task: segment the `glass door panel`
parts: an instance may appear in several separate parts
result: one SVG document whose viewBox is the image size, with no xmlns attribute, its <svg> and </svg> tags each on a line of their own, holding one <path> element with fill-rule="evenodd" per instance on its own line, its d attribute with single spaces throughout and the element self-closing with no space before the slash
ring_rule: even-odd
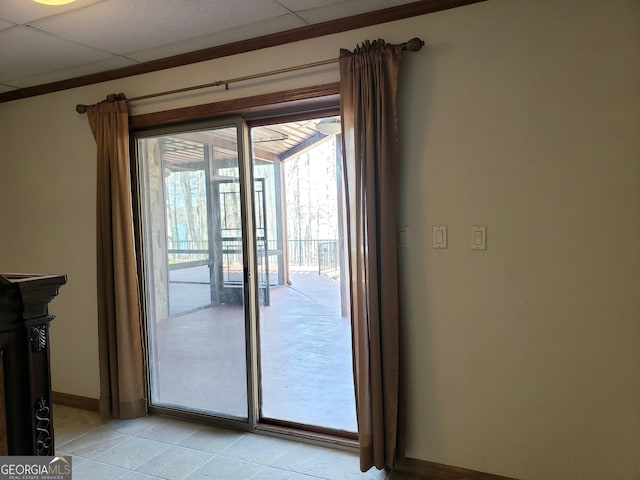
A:
<svg viewBox="0 0 640 480">
<path fill-rule="evenodd" d="M 254 210 L 260 295 L 258 322 L 260 384 L 259 389 L 259 420 L 265 422 L 353 437 L 357 431 L 352 366 L 351 328 L 349 311 L 348 280 L 344 257 L 344 235 L 341 198 L 338 187 L 341 183 L 340 166 L 339 136 L 321 133 L 316 127 L 319 122 L 337 121 L 336 117 L 256 126 L 251 129 L 253 177 L 254 181 Z"/>
<path fill-rule="evenodd" d="M 245 315 L 243 229 L 238 152 L 238 128 L 232 125 L 219 128 L 138 138 L 137 145 L 141 191 L 147 318 L 147 330 L 151 405 L 230 418 L 248 419 Z"/>
</svg>

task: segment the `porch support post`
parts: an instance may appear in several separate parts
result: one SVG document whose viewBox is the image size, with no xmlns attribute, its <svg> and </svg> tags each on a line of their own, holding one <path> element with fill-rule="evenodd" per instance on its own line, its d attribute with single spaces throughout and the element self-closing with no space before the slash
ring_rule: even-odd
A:
<svg viewBox="0 0 640 480">
<path fill-rule="evenodd" d="M 284 200 L 285 192 L 283 191 L 284 181 L 284 172 L 281 161 L 277 160 L 274 163 L 274 176 L 276 224 L 276 241 L 278 273 L 278 278 L 277 285 L 283 285 L 288 279 L 287 244 L 286 239 L 287 235 L 286 228 L 286 204 Z"/>
<path fill-rule="evenodd" d="M 346 229 L 345 224 L 345 213 L 344 184 L 341 133 L 335 136 L 335 152 L 336 170 L 337 192 L 338 231 L 338 237 L 337 246 L 339 263 L 340 277 L 341 309 L 342 318 L 350 315 L 350 302 L 348 284 L 349 286 L 348 272 L 346 266 L 347 259 L 346 257 L 347 247 L 345 233 Z"/>
</svg>

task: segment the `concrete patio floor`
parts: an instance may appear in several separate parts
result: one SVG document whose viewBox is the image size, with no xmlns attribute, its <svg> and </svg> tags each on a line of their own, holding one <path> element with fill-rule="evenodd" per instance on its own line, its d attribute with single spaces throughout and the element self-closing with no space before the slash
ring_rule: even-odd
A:
<svg viewBox="0 0 640 480">
<path fill-rule="evenodd" d="M 259 317 L 261 400 L 261 417 L 352 432 L 356 431 L 355 404 L 352 379 L 351 332 L 349 319 L 340 315 L 340 282 L 320 276 L 315 272 L 291 272 L 291 285 L 272 287 L 270 305 L 261 307 Z M 173 311 L 184 311 L 157 323 L 153 350 L 156 358 L 153 374 L 155 388 L 153 404 L 187 407 L 192 410 L 243 418 L 247 417 L 244 317 L 242 306 L 224 305 L 187 311 L 208 304 L 208 285 L 195 283 L 207 278 L 206 267 L 191 272 L 181 271 L 175 277 L 186 283 L 171 284 L 170 297 Z"/>
</svg>

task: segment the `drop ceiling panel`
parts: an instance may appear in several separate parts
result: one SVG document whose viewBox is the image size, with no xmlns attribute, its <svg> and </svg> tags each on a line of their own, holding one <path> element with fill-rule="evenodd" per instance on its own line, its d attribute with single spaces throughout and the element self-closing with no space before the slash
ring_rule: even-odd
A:
<svg viewBox="0 0 640 480">
<path fill-rule="evenodd" d="M 314 8 L 318 8 L 322 7 L 333 6 L 339 3 L 347 1 L 345 0 L 277 0 L 287 8 L 295 12 Z"/>
<path fill-rule="evenodd" d="M 16 88 L 8 85 L 0 84 L 0 93 L 10 91 L 15 89 Z"/>
<path fill-rule="evenodd" d="M 25 24 L 32 21 L 43 18 L 66 13 L 83 8 L 90 5 L 105 1 L 107 0 L 77 0 L 67 5 L 53 6 L 41 4 L 31 0 L 0 0 L 0 19 L 8 20 L 16 24 Z"/>
<path fill-rule="evenodd" d="M 180 42 L 156 48 L 127 54 L 127 57 L 142 62 L 153 60 L 179 54 L 203 49 L 278 32 L 305 26 L 306 22 L 294 15 L 288 14 L 249 25 L 201 36 Z"/>
<path fill-rule="evenodd" d="M 51 36 L 29 27 L 18 26 L 0 31 L 0 82 L 30 75 L 40 74 L 49 71 L 62 69 L 86 63 L 95 62 L 110 57 L 108 53 L 98 51 L 58 38 Z"/>
<path fill-rule="evenodd" d="M 14 24 L 8 21 L 2 20 L 0 18 L 0 31 L 10 27 L 13 26 L 14 26 Z"/>
<path fill-rule="evenodd" d="M 196 37 L 241 26 L 286 14 L 287 10 L 277 3 L 265 0 L 244 2 L 233 0 L 187 0 L 183 1 L 167 0 L 111 0 L 98 4 L 88 9 L 83 9 L 34 22 L 34 26 L 43 30 L 79 43 L 119 54 L 140 51 L 187 40 Z"/>
<path fill-rule="evenodd" d="M 379 10 L 408 3 L 412 3 L 415 0 L 351 0 L 339 3 L 327 7 L 314 8 L 298 12 L 302 18 L 312 24 L 339 19 L 372 11 Z"/>
<path fill-rule="evenodd" d="M 139 63 L 123 57 L 113 56 L 101 61 L 78 65 L 65 69 L 57 70 L 35 75 L 26 76 L 5 82 L 18 88 L 24 88 L 58 81 L 95 73 L 112 70 L 133 65 Z"/>
</svg>

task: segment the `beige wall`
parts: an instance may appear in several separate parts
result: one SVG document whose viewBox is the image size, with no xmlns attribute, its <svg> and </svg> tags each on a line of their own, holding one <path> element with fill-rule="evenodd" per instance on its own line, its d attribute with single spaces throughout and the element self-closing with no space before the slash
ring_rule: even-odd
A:
<svg viewBox="0 0 640 480">
<path fill-rule="evenodd" d="M 69 275 L 69 283 L 61 289 L 61 295 L 53 301 L 50 310 L 58 317 L 52 324 L 52 348 L 53 386 L 55 390 L 94 398 L 98 396 L 95 273 L 95 152 L 95 146 L 85 119 L 77 119 L 62 95 L 36 98 L 0 105 L 0 123 L 7 131 L 0 158 L 4 187 L 0 193 L 0 201 L 6 218 L 2 228 L 7 230 L 4 255 L 0 255 L 0 272 L 65 273 Z"/>
<path fill-rule="evenodd" d="M 74 113 L 74 104 L 97 101 L 109 92 L 122 91 L 131 96 L 334 57 L 339 47 L 350 47 L 362 39 L 381 37 L 396 43 L 418 35 L 426 40 L 429 48 L 406 57 L 402 100 L 403 186 L 401 222 L 409 227 L 408 248 L 402 252 L 408 381 L 408 456 L 525 479 L 637 479 L 640 473 L 640 144 L 638 106 L 640 102 L 640 4 L 636 0 L 540 1 L 495 0 L 454 10 L 205 63 L 0 105 L 0 126 L 7 131 L 0 158 L 4 187 L 0 193 L 0 205 L 12 229 L 0 258 L 0 271 L 12 270 L 68 273 L 71 279 L 51 308 L 58 315 L 53 328 L 53 383 L 57 391 L 93 397 L 98 396 L 94 250 L 94 144 L 85 118 Z M 325 67 L 316 73 L 233 86 L 226 91 L 135 105 L 133 114 L 337 80 L 336 67 Z M 469 250 L 470 225 L 488 225 L 487 251 Z M 449 225 L 449 249 L 430 249 L 433 224 Z"/>
<path fill-rule="evenodd" d="M 405 252 L 405 296 L 408 313 L 410 400 L 409 456 L 529 479 L 640 479 L 640 301 L 640 2 L 615 0 L 610 2 L 584 1 L 493 1 L 427 17 L 422 25 L 432 50 L 418 62 L 407 60 L 408 95 L 403 99 L 405 162 L 403 222 L 410 226 L 409 250 Z M 450 244 L 448 250 L 430 250 L 432 224 L 448 224 Z M 470 226 L 487 224 L 487 251 L 470 250 Z"/>
</svg>

